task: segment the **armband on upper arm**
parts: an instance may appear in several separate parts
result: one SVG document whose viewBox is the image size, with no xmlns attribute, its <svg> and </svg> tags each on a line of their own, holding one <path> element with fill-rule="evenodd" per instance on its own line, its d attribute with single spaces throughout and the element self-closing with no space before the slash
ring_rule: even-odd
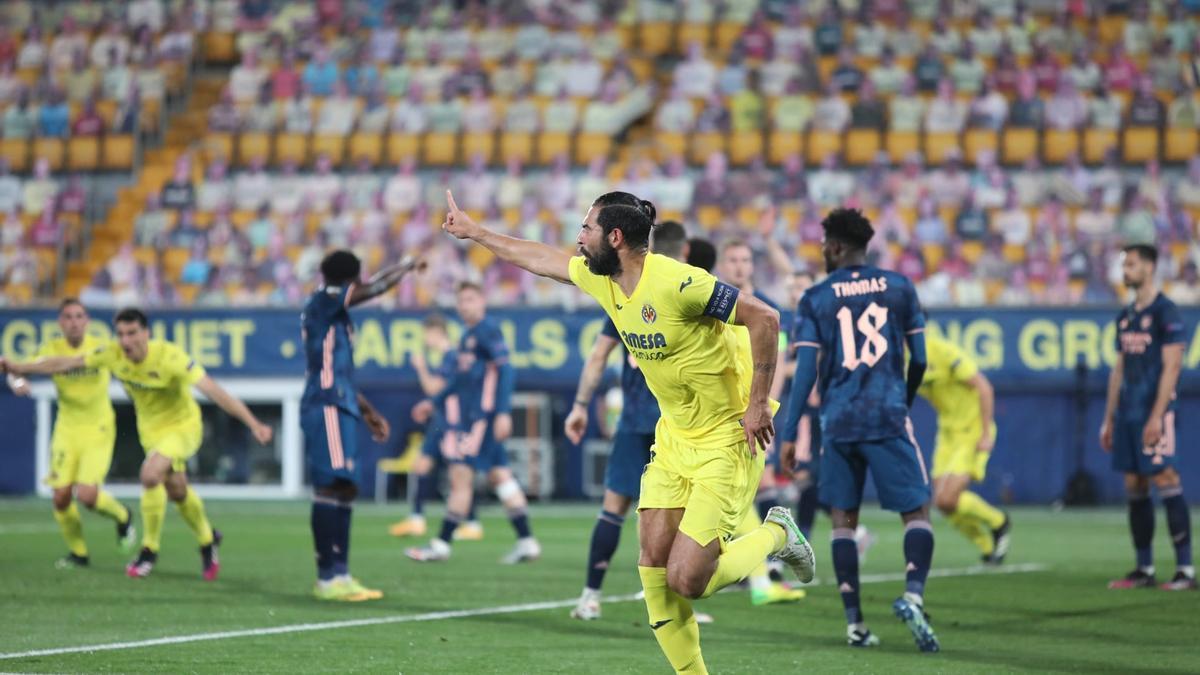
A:
<svg viewBox="0 0 1200 675">
<path fill-rule="evenodd" d="M 737 287 L 718 281 L 714 285 L 713 292 L 703 312 L 703 316 L 709 316 L 724 322 L 728 322 L 733 312 L 739 293 Z"/>
</svg>

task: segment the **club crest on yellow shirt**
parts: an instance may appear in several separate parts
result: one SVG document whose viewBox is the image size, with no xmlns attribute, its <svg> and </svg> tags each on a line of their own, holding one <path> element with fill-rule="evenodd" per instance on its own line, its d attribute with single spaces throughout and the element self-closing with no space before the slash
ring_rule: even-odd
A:
<svg viewBox="0 0 1200 675">
<path fill-rule="evenodd" d="M 648 303 L 643 305 L 641 312 L 641 316 L 644 322 L 648 324 L 653 324 L 657 317 L 656 310 Z"/>
</svg>

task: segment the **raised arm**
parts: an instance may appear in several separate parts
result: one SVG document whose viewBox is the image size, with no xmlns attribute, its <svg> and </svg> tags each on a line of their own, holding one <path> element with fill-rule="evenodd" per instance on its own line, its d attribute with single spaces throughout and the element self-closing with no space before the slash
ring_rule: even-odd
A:
<svg viewBox="0 0 1200 675">
<path fill-rule="evenodd" d="M 598 336 L 583 368 L 572 408 L 565 422 L 565 434 L 575 444 L 580 443 L 587 426 L 589 404 L 602 377 L 606 363 L 613 349 L 617 346 L 618 342 L 609 336 L 602 334 Z"/>
<path fill-rule="evenodd" d="M 760 234 L 762 234 L 764 243 L 769 261 L 777 274 L 782 275 L 791 274 L 795 269 L 790 257 L 774 235 L 777 216 L 777 208 L 772 204 L 760 213 L 759 222 Z"/>
<path fill-rule="evenodd" d="M 258 442 L 264 445 L 270 442 L 273 435 L 272 428 L 260 422 L 243 402 L 229 393 L 209 376 L 206 375 L 195 383 L 194 387 L 211 400 L 226 413 L 240 421 L 248 427 Z"/>
<path fill-rule="evenodd" d="M 470 239 L 490 250 L 499 258 L 535 274 L 568 284 L 572 283 L 569 270 L 571 255 L 560 249 L 543 243 L 507 236 L 478 225 L 464 212 L 457 207 L 451 192 L 447 189 L 448 214 L 441 228 L 459 239 Z"/>
<path fill-rule="evenodd" d="M 409 272 L 422 268 L 425 264 L 423 260 L 414 256 L 405 256 L 397 263 L 380 270 L 364 283 L 354 285 L 347 301 L 348 306 L 354 306 L 379 296 L 391 289 Z"/>
<path fill-rule="evenodd" d="M 775 433 L 769 395 L 778 359 L 778 336 L 780 323 L 778 312 L 753 296 L 747 295 L 738 298 L 733 323 L 747 327 L 750 335 L 753 369 L 749 405 L 744 422 L 748 442 L 751 446 L 751 454 L 756 454 L 756 440 L 765 448 L 772 442 Z"/>
<path fill-rule="evenodd" d="M 58 374 L 85 367 L 85 356 L 66 356 L 44 357 L 30 362 L 20 363 L 0 359 L 0 371 L 4 371 L 18 375 L 51 375 Z"/>
</svg>

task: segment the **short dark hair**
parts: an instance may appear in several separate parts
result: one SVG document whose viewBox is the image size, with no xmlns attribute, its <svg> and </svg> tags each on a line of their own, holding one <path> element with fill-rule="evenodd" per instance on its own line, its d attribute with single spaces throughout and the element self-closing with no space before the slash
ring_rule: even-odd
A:
<svg viewBox="0 0 1200 675">
<path fill-rule="evenodd" d="M 448 323 L 444 315 L 438 312 L 432 312 L 424 317 L 422 324 L 423 328 L 428 329 L 436 329 L 444 331 L 448 331 Z"/>
<path fill-rule="evenodd" d="M 1156 248 L 1152 245 L 1139 243 L 1127 245 L 1122 249 L 1124 253 L 1135 253 L 1143 260 L 1149 262 L 1155 266 L 1157 265 L 1158 253 Z"/>
<path fill-rule="evenodd" d="M 320 265 L 320 270 L 326 284 L 340 285 L 358 280 L 361 273 L 361 262 L 355 254 L 346 250 L 336 250 L 325 256 Z"/>
<path fill-rule="evenodd" d="M 689 249 L 687 259 L 687 264 L 700 268 L 706 271 L 711 272 L 715 266 L 717 257 L 716 250 L 712 243 L 706 239 L 702 238 L 693 238 L 688 240 Z"/>
<path fill-rule="evenodd" d="M 136 323 L 143 328 L 148 328 L 148 319 L 145 313 L 138 308 L 132 307 L 128 307 L 118 311 L 114 318 L 114 324 L 123 323 Z"/>
<path fill-rule="evenodd" d="M 874 230 L 869 221 L 860 210 L 852 208 L 838 208 L 833 210 L 823 219 L 822 224 L 826 238 L 834 239 L 857 249 L 865 249 L 874 235 Z"/>
<path fill-rule="evenodd" d="M 622 204 L 615 204 L 601 208 L 596 220 L 606 236 L 614 230 L 619 230 L 623 233 L 625 242 L 631 250 L 644 251 L 649 248 L 649 237 L 654 226 L 652 221 L 641 208 Z"/>
<path fill-rule="evenodd" d="M 687 235 L 684 226 L 679 222 L 672 220 L 666 220 L 653 226 L 651 248 L 653 252 L 672 257 L 679 257 L 687 243 Z"/>
<path fill-rule="evenodd" d="M 59 303 L 59 311 L 60 313 L 67 308 L 71 306 L 78 306 L 86 311 L 86 307 L 75 297 L 66 297 Z"/>
<path fill-rule="evenodd" d="M 614 191 L 602 195 L 593 201 L 593 206 L 601 208 L 597 218 L 605 236 L 614 229 L 621 230 L 627 243 L 631 249 L 646 250 L 649 246 L 650 233 L 653 228 L 657 213 L 653 203 L 643 200 L 628 192 Z M 615 206 L 625 207 L 617 210 L 605 217 L 605 213 Z"/>
<path fill-rule="evenodd" d="M 483 288 L 481 284 L 472 280 L 460 280 L 456 286 L 456 293 L 459 293 L 465 290 L 473 290 L 481 294 L 483 293 Z"/>
</svg>

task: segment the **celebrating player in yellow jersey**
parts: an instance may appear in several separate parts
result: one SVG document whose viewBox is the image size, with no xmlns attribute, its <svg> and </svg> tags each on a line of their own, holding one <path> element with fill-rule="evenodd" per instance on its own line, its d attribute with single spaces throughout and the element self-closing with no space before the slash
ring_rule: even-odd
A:
<svg viewBox="0 0 1200 675">
<path fill-rule="evenodd" d="M 59 568 L 85 567 L 89 564 L 88 548 L 84 538 L 79 510 L 73 499 L 116 522 L 118 546 L 125 553 L 131 553 L 137 538 L 130 511 L 101 487 L 111 464 L 115 439 L 115 418 L 108 390 L 110 379 L 108 368 L 85 367 L 56 375 L 53 379 L 57 393 L 58 413 L 51 440 L 51 472 L 46 480 L 53 490 L 54 515 L 69 549 L 68 555 L 57 562 Z M 81 303 L 72 297 L 60 303 L 58 322 L 63 336 L 46 340 L 36 353 L 36 358 L 85 355 L 102 345 L 101 341 L 85 332 L 90 318 Z M 15 394 L 28 395 L 30 391 L 27 381 L 10 376 Z"/>
<path fill-rule="evenodd" d="M 703 270 L 647 251 L 655 213 L 652 204 L 620 191 L 600 196 L 588 211 L 577 239 L 579 255 L 574 257 L 559 248 L 503 235 L 478 225 L 457 207 L 448 191 L 449 212 L 442 228 L 460 239 L 472 239 L 505 260 L 538 275 L 577 285 L 601 304 L 639 366 L 661 410 L 650 461 L 642 474 L 639 510 L 639 569 L 652 631 L 676 672 L 706 673 L 691 600 L 706 597 L 747 575 L 771 553 L 788 563 L 803 582 L 814 575 L 814 553 L 784 507 L 773 508 L 760 527 L 733 540 L 733 535 L 751 507 L 763 468 L 764 448 L 774 437 L 773 404 L 768 395 L 776 363 L 779 315 L 754 297 L 744 296 Z M 732 323 L 749 329 L 752 359 L 740 360 Z"/>
<path fill-rule="evenodd" d="M 143 490 L 141 505 L 144 533 L 141 553 L 125 569 L 130 577 L 147 577 L 156 563 L 168 496 L 174 502 L 200 544 L 204 579 L 215 580 L 219 567 L 217 551 L 222 536 L 208 522 L 202 502 L 187 481 L 185 462 L 199 450 L 203 431 L 200 411 L 192 393 L 193 386 L 227 413 L 243 422 L 261 444 L 269 443 L 274 431 L 258 420 L 242 402 L 229 394 L 213 380 L 179 346 L 160 340 L 150 340 L 147 317 L 139 309 L 124 309 L 115 316 L 116 341 L 100 345 L 90 353 L 44 357 L 27 364 L 6 363 L 0 358 L 0 367 L 18 375 L 34 374 L 53 375 L 88 369 L 105 369 L 122 382 L 133 402 L 140 440 L 146 454 L 140 473 Z"/>
<path fill-rule="evenodd" d="M 1000 564 L 1008 551 L 1010 523 L 1008 516 L 968 489 L 972 481 L 982 481 L 996 436 L 993 414 L 994 396 L 991 385 L 972 360 L 954 344 L 942 338 L 928 335 L 926 341 L 928 367 L 918 392 L 931 403 L 938 415 L 938 428 L 933 463 L 934 503 L 955 527 L 979 548 L 985 563 Z"/>
</svg>

